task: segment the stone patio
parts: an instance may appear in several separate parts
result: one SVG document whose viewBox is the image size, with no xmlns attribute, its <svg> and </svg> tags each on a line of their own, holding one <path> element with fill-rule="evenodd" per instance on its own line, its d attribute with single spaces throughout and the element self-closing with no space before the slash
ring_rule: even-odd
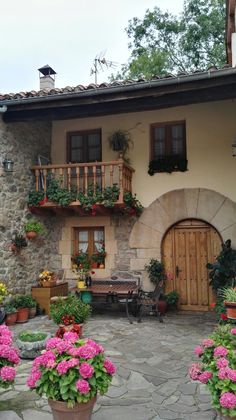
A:
<svg viewBox="0 0 236 420">
<path fill-rule="evenodd" d="M 164 419 L 195 420 L 210 420 L 217 419 L 215 412 L 211 409 L 210 398 L 205 386 L 190 381 L 187 372 L 188 367 L 193 359 L 193 348 L 203 338 L 213 331 L 215 321 L 206 314 L 191 315 L 183 314 L 171 314 L 166 316 L 162 325 L 153 317 L 145 317 L 143 323 L 130 325 L 123 314 L 105 314 L 93 315 L 84 328 L 84 336 L 89 336 L 104 345 L 106 352 L 117 366 L 118 370 L 109 389 L 107 394 L 98 398 L 92 418 L 94 420 L 160 420 Z M 18 373 L 15 385 L 12 390 L 1 390 L 0 395 L 0 420 L 53 420 L 46 398 L 41 398 L 27 388 L 25 382 L 32 363 L 23 359 L 18 368 Z M 19 324 L 11 328 L 16 336 L 22 329 L 39 330 L 55 333 L 57 326 L 45 316 L 32 319 L 26 324 Z"/>
</svg>

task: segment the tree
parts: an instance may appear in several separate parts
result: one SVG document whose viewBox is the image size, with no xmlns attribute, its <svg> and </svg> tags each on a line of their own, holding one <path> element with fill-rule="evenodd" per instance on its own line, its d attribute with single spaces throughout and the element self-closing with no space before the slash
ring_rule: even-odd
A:
<svg viewBox="0 0 236 420">
<path fill-rule="evenodd" d="M 160 8 L 155 7 L 153 11 L 147 10 L 143 19 L 133 18 L 126 29 L 129 40 L 129 47 L 131 54 L 128 64 L 123 65 L 121 72 L 117 74 L 115 78 L 138 78 L 142 77 L 149 79 L 156 75 L 162 75 L 168 73 L 203 70 L 212 65 L 220 67 L 226 63 L 225 38 L 225 0 L 185 0 L 183 11 L 179 17 L 175 16 L 168 12 L 162 12 Z"/>
</svg>

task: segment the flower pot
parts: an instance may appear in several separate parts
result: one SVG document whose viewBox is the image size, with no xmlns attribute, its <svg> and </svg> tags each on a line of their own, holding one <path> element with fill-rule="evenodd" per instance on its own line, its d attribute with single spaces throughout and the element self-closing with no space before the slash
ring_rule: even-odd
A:
<svg viewBox="0 0 236 420">
<path fill-rule="evenodd" d="M 236 416 L 233 417 L 225 416 L 219 411 L 217 411 L 217 413 L 220 419 L 223 420 L 236 420 Z"/>
<path fill-rule="evenodd" d="M 24 323 L 28 321 L 29 315 L 29 308 L 19 308 L 17 311 L 17 318 L 16 322 L 19 323 Z"/>
<path fill-rule="evenodd" d="M 53 280 L 45 280 L 40 282 L 40 285 L 43 287 L 52 287 L 56 286 L 57 282 L 54 278 Z"/>
<path fill-rule="evenodd" d="M 29 308 L 29 318 L 31 319 L 35 317 L 36 315 L 37 308 L 35 307 L 31 308 Z"/>
<path fill-rule="evenodd" d="M 68 408 L 66 402 L 59 401 L 55 401 L 51 399 L 48 399 L 48 402 L 52 410 L 52 412 L 54 420 L 90 420 L 92 415 L 93 408 L 95 404 L 96 400 L 96 397 L 93 397 L 91 400 L 86 403 L 78 403 L 72 408 Z"/>
<path fill-rule="evenodd" d="M 86 288 L 85 281 L 83 280 L 79 280 L 77 284 L 77 288 L 80 289 L 85 289 Z"/>
<path fill-rule="evenodd" d="M 94 269 L 98 268 L 98 263 L 97 262 L 93 262 L 91 265 L 91 268 Z"/>
<path fill-rule="evenodd" d="M 164 300 L 159 300 L 157 306 L 158 312 L 162 315 L 164 315 L 166 313 L 167 307 L 167 302 Z"/>
<path fill-rule="evenodd" d="M 236 319 L 236 302 L 224 302 L 226 308 L 227 318 L 232 319 Z"/>
<path fill-rule="evenodd" d="M 73 330 L 79 335 L 79 338 L 83 337 L 82 336 L 82 334 L 83 324 L 71 324 L 69 325 L 59 324 L 60 330 L 65 332 L 69 332 Z"/>
<path fill-rule="evenodd" d="M 14 325 L 16 323 L 17 317 L 17 312 L 13 313 L 10 313 L 6 314 L 5 323 L 8 326 Z"/>
<path fill-rule="evenodd" d="M 33 231 L 30 231 L 26 233 L 26 237 L 29 239 L 33 239 L 37 237 L 37 233 Z"/>
</svg>

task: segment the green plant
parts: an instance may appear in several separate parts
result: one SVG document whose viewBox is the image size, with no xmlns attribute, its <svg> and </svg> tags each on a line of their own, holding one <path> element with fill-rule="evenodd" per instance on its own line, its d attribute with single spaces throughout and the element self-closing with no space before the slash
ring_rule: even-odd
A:
<svg viewBox="0 0 236 420">
<path fill-rule="evenodd" d="M 169 293 L 164 295 L 164 298 L 167 303 L 167 306 L 170 307 L 176 307 L 177 304 L 179 299 L 179 293 L 175 290 L 174 290 L 170 292 Z"/>
<path fill-rule="evenodd" d="M 143 210 L 143 207 L 139 200 L 136 198 L 136 194 L 133 195 L 131 192 L 126 192 L 124 193 L 124 197 L 125 209 L 124 207 L 125 212 L 129 214 L 130 215 L 140 216 Z"/>
<path fill-rule="evenodd" d="M 166 277 L 166 275 L 164 265 L 161 261 L 160 263 L 157 259 L 152 258 L 149 263 L 145 265 L 145 269 L 147 272 L 149 276 L 150 281 L 154 283 L 158 283 L 162 281 L 165 281 Z"/>
<path fill-rule="evenodd" d="M 29 308 L 35 308 L 37 307 L 37 303 L 35 299 L 30 295 L 24 295 L 24 299 L 26 307 Z"/>
<path fill-rule="evenodd" d="M 27 242 L 25 238 L 22 234 L 18 233 L 15 233 L 15 234 L 12 240 L 12 245 L 13 245 L 18 249 L 16 250 L 21 250 L 22 248 L 27 247 Z"/>
<path fill-rule="evenodd" d="M 182 172 L 187 171 L 187 167 L 188 161 L 184 158 L 180 156 L 175 156 L 169 155 L 171 156 L 166 156 L 161 158 L 150 161 L 149 164 L 148 174 L 152 176 L 155 173 L 159 172 L 159 173 L 163 172 L 172 173 L 172 172 L 177 170 Z"/>
<path fill-rule="evenodd" d="M 22 331 L 19 335 L 18 337 L 21 341 L 26 342 L 32 342 L 43 341 L 47 337 L 47 333 L 41 332 L 26 331 Z"/>
<path fill-rule="evenodd" d="M 231 240 L 227 240 L 226 242 L 222 244 L 222 249 L 220 253 L 216 258 L 216 262 L 212 264 L 210 262 L 205 266 L 210 270 L 209 276 L 210 280 L 210 284 L 215 292 L 217 293 L 218 289 L 222 289 L 224 287 L 230 286 L 235 287 L 236 269 L 236 250 L 231 249 Z"/>
<path fill-rule="evenodd" d="M 105 356 L 103 347 L 90 339 L 80 340 L 77 333 L 66 333 L 63 338 L 51 338 L 46 341 L 46 352 L 34 360 L 32 369 L 29 377 L 27 380 L 27 385 L 41 396 L 45 394 L 47 398 L 57 401 L 61 401 L 66 402 L 68 407 L 72 407 L 77 403 L 86 403 L 97 395 L 98 391 L 102 394 L 106 393 L 116 369 L 112 362 L 108 359 Z"/>
<path fill-rule="evenodd" d="M 38 234 L 42 234 L 44 231 L 44 225 L 40 222 L 35 219 L 32 218 L 27 221 L 24 227 L 25 232 L 27 233 L 32 231 L 38 233 Z"/>
<path fill-rule="evenodd" d="M 50 315 L 53 320 L 56 324 L 63 324 L 63 317 L 69 317 L 67 316 L 73 317 L 74 323 L 79 324 L 84 322 L 89 316 L 91 312 L 91 308 L 89 305 L 85 304 L 76 296 L 71 294 L 66 299 L 60 298 L 56 301 L 50 305 Z"/>
<path fill-rule="evenodd" d="M 224 300 L 224 301 L 229 302 L 236 302 L 236 288 L 232 288 L 228 287 L 228 288 L 221 289 L 220 293 Z"/>
<path fill-rule="evenodd" d="M 122 130 L 118 129 L 109 135 L 108 140 L 110 148 L 114 151 L 122 152 L 122 156 L 125 161 L 129 163 L 129 160 L 126 155 L 129 150 L 132 145 L 133 147 L 133 142 L 131 138 L 131 134 L 127 131 Z"/>
<path fill-rule="evenodd" d="M 48 186 L 47 191 L 47 196 L 48 200 L 55 202 L 62 206 L 67 206 L 73 201 L 76 199 L 76 189 L 73 189 L 70 191 L 65 188 L 61 186 L 61 182 L 59 180 L 55 179 L 51 179 Z"/>
<path fill-rule="evenodd" d="M 12 304 L 18 309 L 22 308 L 26 308 L 30 307 L 28 305 L 29 299 L 28 301 L 28 296 L 26 295 L 17 294 L 19 295 L 15 295 L 13 299 L 12 297 Z"/>
<path fill-rule="evenodd" d="M 40 202 L 44 199 L 45 195 L 44 191 L 37 191 L 33 190 L 29 192 L 28 201 L 28 206 L 31 207 L 38 207 L 40 206 Z"/>
<path fill-rule="evenodd" d="M 228 418 L 235 418 L 236 414 L 236 358 L 235 354 L 236 342 L 236 328 L 232 328 L 232 325 L 218 326 L 218 328 L 209 338 L 202 340 L 201 344 L 194 349 L 194 353 L 200 358 L 200 363 L 196 363 L 192 364 L 189 370 L 189 374 L 192 380 L 197 380 L 206 385 L 211 394 L 212 400 L 212 406 L 222 414 Z"/>
<path fill-rule="evenodd" d="M 8 302 L 10 303 L 6 303 L 4 306 L 4 310 L 6 314 L 11 314 L 17 312 L 17 308 L 12 304 L 14 303 Z"/>
<path fill-rule="evenodd" d="M 85 272 L 80 274 L 84 274 L 87 273 L 90 269 L 90 262 L 89 255 L 86 253 L 82 251 L 79 251 L 72 256 L 71 260 L 73 265 L 73 269 L 77 270 L 77 272 L 82 271 L 84 271 Z"/>
</svg>

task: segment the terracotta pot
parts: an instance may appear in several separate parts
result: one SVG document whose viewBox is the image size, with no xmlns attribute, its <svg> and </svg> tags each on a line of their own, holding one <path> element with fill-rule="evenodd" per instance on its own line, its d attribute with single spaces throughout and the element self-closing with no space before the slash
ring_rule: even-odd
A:
<svg viewBox="0 0 236 420">
<path fill-rule="evenodd" d="M 33 239 L 37 237 L 37 233 L 33 231 L 30 231 L 26 233 L 26 237 L 29 239 Z"/>
<path fill-rule="evenodd" d="M 68 408 L 66 402 L 59 401 L 55 401 L 51 399 L 48 399 L 48 402 L 52 410 L 52 412 L 54 420 L 90 420 L 92 415 L 92 411 L 96 401 L 96 397 L 93 397 L 89 402 L 85 403 L 78 403 L 72 408 Z"/>
<path fill-rule="evenodd" d="M 29 308 L 29 318 L 31 319 L 35 317 L 36 315 L 37 308 L 35 307 L 31 308 Z"/>
<path fill-rule="evenodd" d="M 91 265 L 91 268 L 94 269 L 98 268 L 98 263 L 97 262 L 93 262 Z"/>
<path fill-rule="evenodd" d="M 167 307 L 167 302 L 164 300 L 159 300 L 157 306 L 157 308 L 160 314 L 163 315 L 166 313 Z"/>
<path fill-rule="evenodd" d="M 6 314 L 5 323 L 8 326 L 14 325 L 16 323 L 17 317 L 17 312 L 13 313 L 10 313 Z"/>
<path fill-rule="evenodd" d="M 15 322 L 20 323 L 24 323 L 28 321 L 29 315 L 29 308 L 19 308 L 17 311 L 17 321 Z"/>
<path fill-rule="evenodd" d="M 60 324 L 59 325 L 60 328 L 66 330 L 64 331 L 69 332 L 73 330 L 74 327 L 77 332 L 79 336 L 80 339 L 82 336 L 82 334 L 83 324 L 72 324 L 68 325 Z"/>
<path fill-rule="evenodd" d="M 236 302 L 224 302 L 226 309 L 227 318 L 232 319 L 236 319 Z"/>
</svg>

